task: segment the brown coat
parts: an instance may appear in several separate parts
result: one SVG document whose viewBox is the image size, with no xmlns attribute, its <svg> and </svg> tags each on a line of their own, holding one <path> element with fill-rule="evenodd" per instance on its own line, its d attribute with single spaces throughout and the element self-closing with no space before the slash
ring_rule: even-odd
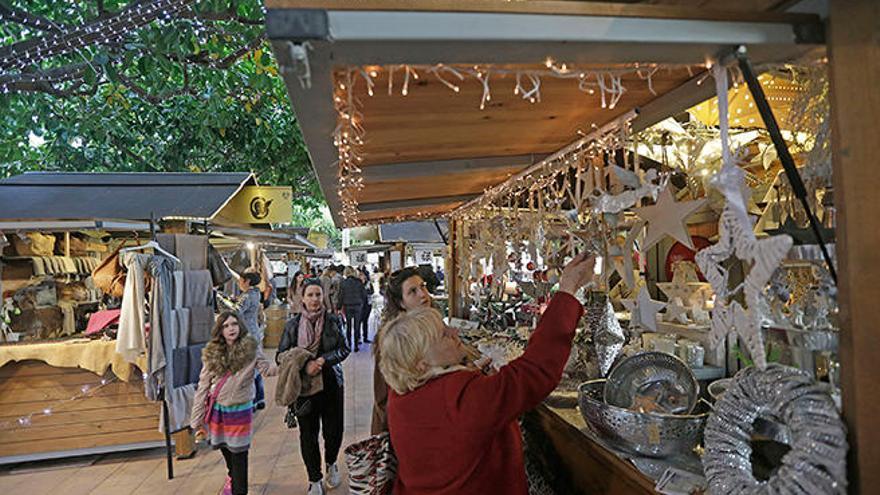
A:
<svg viewBox="0 0 880 495">
<path fill-rule="evenodd" d="M 303 368 L 315 355 L 307 350 L 300 347 L 294 347 L 278 355 L 276 359 L 279 363 L 279 379 L 276 385 L 276 403 L 281 406 L 286 407 L 293 405 L 300 396 L 307 397 L 315 394 L 323 390 L 323 381 L 321 372 L 315 376 L 308 375 Z"/>
<path fill-rule="evenodd" d="M 227 351 L 225 345 L 211 340 L 205 347 L 202 357 L 202 369 L 200 374 L 198 387 L 193 402 L 190 422 L 192 429 L 197 430 L 203 425 L 206 412 L 206 401 L 213 388 L 228 371 L 233 373 L 225 382 L 217 398 L 217 404 L 227 406 L 245 403 L 254 399 L 255 393 L 255 368 L 265 376 L 277 375 L 277 367 L 267 359 L 253 337 L 246 335 Z"/>
</svg>

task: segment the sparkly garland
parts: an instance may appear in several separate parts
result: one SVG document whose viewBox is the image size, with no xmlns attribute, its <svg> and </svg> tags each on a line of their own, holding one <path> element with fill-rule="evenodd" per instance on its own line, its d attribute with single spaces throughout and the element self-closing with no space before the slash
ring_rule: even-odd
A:
<svg viewBox="0 0 880 495">
<path fill-rule="evenodd" d="M 847 485 L 845 458 L 847 451 L 846 430 L 833 401 L 806 372 L 772 363 L 764 371 L 751 367 L 738 372 L 727 391 L 717 403 L 704 431 L 705 451 L 702 461 L 711 494 L 845 494 Z M 751 439 L 755 420 L 760 417 L 769 417 L 791 428 L 791 449 L 782 459 L 782 464 L 771 478 L 765 482 L 754 478 L 750 457 L 752 452 Z"/>
</svg>

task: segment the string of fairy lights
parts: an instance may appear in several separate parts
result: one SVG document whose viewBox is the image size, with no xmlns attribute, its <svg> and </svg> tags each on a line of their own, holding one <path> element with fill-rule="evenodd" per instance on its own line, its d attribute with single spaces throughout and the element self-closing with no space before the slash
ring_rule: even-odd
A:
<svg viewBox="0 0 880 495">
<path fill-rule="evenodd" d="M 69 398 L 60 399 L 42 407 L 41 409 L 19 416 L 16 419 L 4 421 L 0 421 L 0 430 L 28 428 L 32 426 L 34 419 L 42 417 L 48 417 L 58 412 L 61 407 L 74 401 L 86 399 L 92 397 L 101 389 L 119 381 L 117 377 L 113 376 L 110 378 L 103 378 L 99 381 L 91 384 L 81 384 L 78 392 Z M 146 380 L 147 376 L 144 372 L 141 377 Z"/>
<path fill-rule="evenodd" d="M 53 31 L 34 42 L 27 41 L 12 45 L 0 58 L 0 71 L 4 72 L 19 71 L 54 57 L 68 54 L 90 46 L 109 44 L 118 41 L 133 30 L 144 26 L 158 19 L 170 20 L 181 10 L 190 6 L 195 0 L 156 0 L 151 2 L 135 5 L 116 15 L 72 29 L 54 30 L 54 24 L 45 26 Z M 37 19 L 33 21 L 38 27 L 42 21 Z M 0 15 L 0 21 L 6 20 Z"/>
<path fill-rule="evenodd" d="M 595 95 L 602 109 L 614 110 L 627 90 L 623 79 L 634 76 L 644 83 L 649 91 L 656 95 L 652 80 L 660 70 L 686 69 L 691 76 L 706 68 L 702 65 L 681 65 L 635 64 L 602 68 L 584 68 L 547 58 L 542 66 L 530 68 L 488 65 L 451 65 L 447 64 L 419 65 L 356 66 L 337 71 L 334 80 L 334 107 L 337 113 L 337 125 L 333 133 L 333 142 L 338 151 L 337 192 L 341 205 L 340 214 L 346 226 L 360 225 L 357 193 L 363 189 L 362 164 L 364 160 L 364 145 L 367 138 L 356 90 L 358 84 L 365 85 L 367 97 L 372 97 L 382 90 L 389 95 L 409 96 L 412 85 L 422 78 L 432 78 L 458 95 L 467 80 L 477 81 L 483 90 L 478 105 L 484 111 L 493 98 L 491 81 L 506 77 L 515 78 L 513 94 L 533 104 L 541 102 L 542 79 L 547 77 L 573 81 L 581 91 L 588 95 Z M 595 153 L 602 148 L 601 140 L 595 137 L 579 149 L 547 166 L 555 169 L 561 167 L 560 163 L 571 163 L 575 156 L 584 152 Z M 398 221 L 432 217 L 437 213 L 420 211 L 382 220 Z M 497 196 L 507 191 L 490 189 L 486 192 Z M 558 173 L 548 173 L 546 180 L 555 177 Z"/>
<path fill-rule="evenodd" d="M 205 39 L 216 30 L 209 25 L 211 20 L 202 19 L 192 8 L 196 0 L 153 0 L 145 2 L 134 2 L 122 11 L 79 26 L 60 24 L 47 19 L 12 10 L 0 15 L 0 21 L 27 25 L 30 29 L 41 32 L 40 36 L 0 48 L 0 95 L 24 91 L 42 91 L 54 94 L 69 93 L 73 90 L 94 86 L 94 78 L 89 77 L 92 73 L 97 74 L 103 70 L 103 65 L 95 62 L 90 49 L 103 46 L 116 50 L 129 49 L 124 44 L 132 33 L 156 21 L 167 23 L 188 18 L 195 35 Z M 213 68 L 225 68 L 229 62 L 228 57 L 206 57 L 196 63 Z M 236 58 L 253 49 L 254 43 L 261 43 L 264 37 L 260 36 L 245 44 L 228 56 Z M 72 56 L 67 66 L 58 66 L 57 61 L 63 56 Z"/>
</svg>

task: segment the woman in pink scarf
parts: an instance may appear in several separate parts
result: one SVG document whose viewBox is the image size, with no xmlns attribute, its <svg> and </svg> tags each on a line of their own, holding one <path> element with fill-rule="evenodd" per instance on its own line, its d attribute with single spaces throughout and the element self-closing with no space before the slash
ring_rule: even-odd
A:
<svg viewBox="0 0 880 495">
<path fill-rule="evenodd" d="M 343 437 L 344 387 L 342 368 L 340 364 L 350 353 L 337 316 L 324 307 L 324 296 L 320 280 L 307 278 L 302 285 L 302 296 L 303 310 L 301 314 L 295 315 L 286 323 L 276 356 L 293 347 L 301 347 L 316 356 L 305 364 L 303 371 L 312 376 L 322 375 L 323 390 L 311 396 L 299 398 L 288 415 L 295 414 L 299 424 L 301 452 L 309 477 L 309 495 L 323 495 L 325 491 L 318 437 L 322 426 L 324 441 L 324 463 L 326 467 L 326 486 L 331 489 L 337 487 L 341 482 L 337 459 Z"/>
</svg>

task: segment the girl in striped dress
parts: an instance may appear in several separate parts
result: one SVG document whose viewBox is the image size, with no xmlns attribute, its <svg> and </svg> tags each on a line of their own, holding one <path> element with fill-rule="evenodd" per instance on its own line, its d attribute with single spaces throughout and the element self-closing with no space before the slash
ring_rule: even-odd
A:
<svg viewBox="0 0 880 495">
<path fill-rule="evenodd" d="M 254 376 L 256 368 L 265 376 L 277 375 L 277 367 L 265 358 L 255 339 L 247 331 L 236 312 L 228 311 L 220 314 L 212 331 L 212 338 L 205 347 L 202 356 L 202 368 L 192 410 L 191 425 L 198 437 L 206 437 L 212 448 L 220 450 L 224 457 L 228 471 L 222 495 L 243 495 L 247 493 L 248 453 L 252 434 L 253 402 L 255 393 Z"/>
</svg>

